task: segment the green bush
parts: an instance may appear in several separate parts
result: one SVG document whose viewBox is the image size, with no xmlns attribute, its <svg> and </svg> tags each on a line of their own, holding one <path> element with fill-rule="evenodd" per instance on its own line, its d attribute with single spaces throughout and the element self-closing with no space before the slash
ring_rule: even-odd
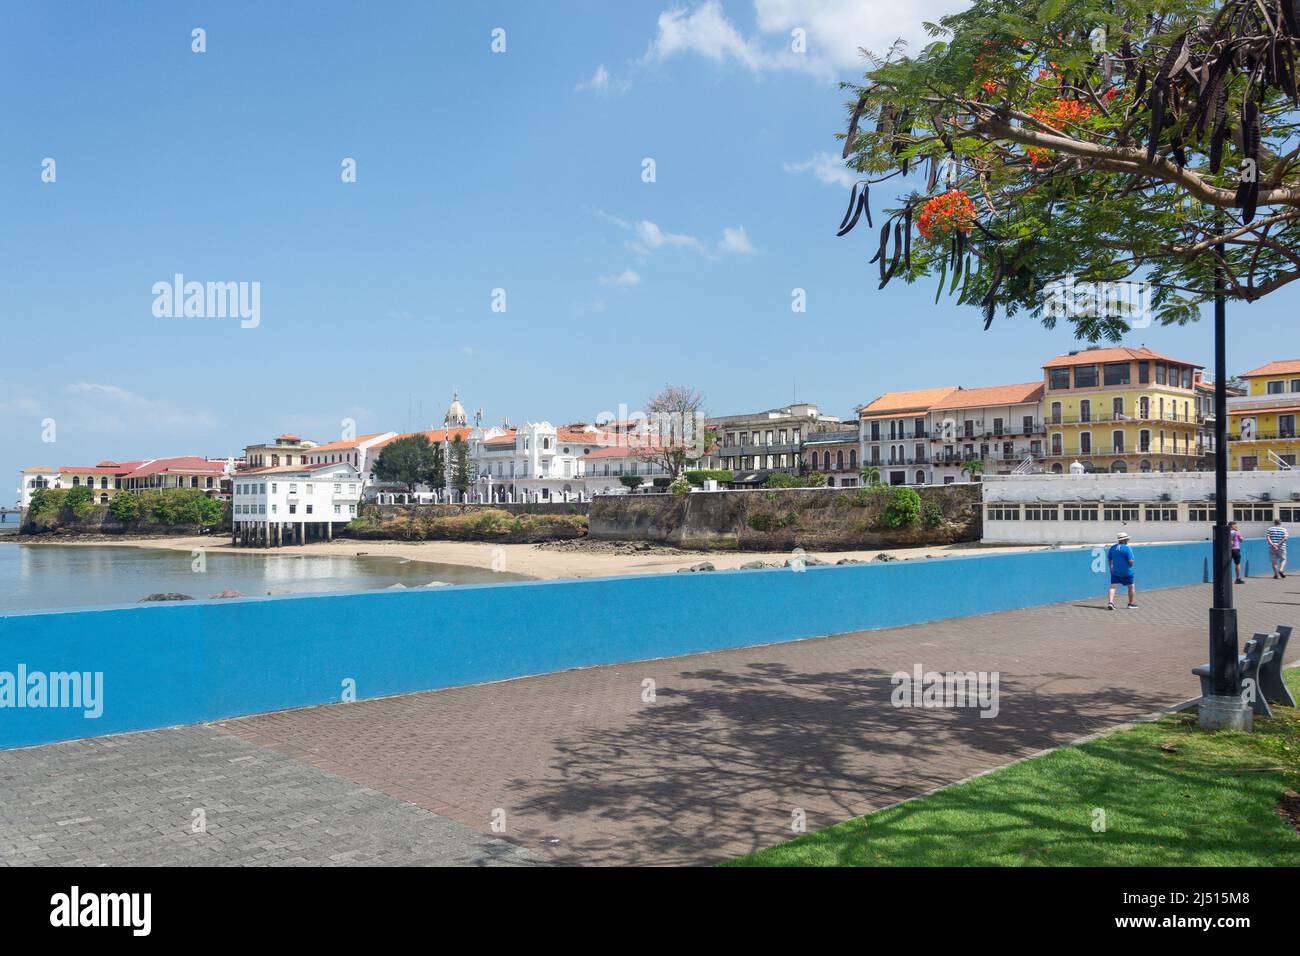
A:
<svg viewBox="0 0 1300 956">
<path fill-rule="evenodd" d="M 767 514 L 753 514 L 747 520 L 747 524 L 754 530 L 761 532 L 770 532 L 773 528 L 775 523 L 773 517 Z"/>
<path fill-rule="evenodd" d="M 653 478 L 653 486 L 657 488 L 668 488 L 673 480 L 669 477 L 657 477 Z"/>
<path fill-rule="evenodd" d="M 144 491 L 140 493 L 140 514 L 161 525 L 198 525 L 202 527 L 214 527 L 222 522 L 225 512 L 222 502 L 207 496 L 199 489 L 170 488 Z"/>
<path fill-rule="evenodd" d="M 634 490 L 644 483 L 645 479 L 641 476 L 637 475 L 623 475 L 619 477 L 620 483 L 630 489 Z"/>
<path fill-rule="evenodd" d="M 82 520 L 90 515 L 94 507 L 94 494 L 90 487 L 83 485 L 78 485 L 67 490 L 64 502 L 64 509 L 73 519 Z"/>
<path fill-rule="evenodd" d="M 942 523 L 943 517 L 941 508 L 933 502 L 927 501 L 922 504 L 921 509 L 921 518 L 923 526 L 927 529 L 933 529 L 938 527 Z"/>
<path fill-rule="evenodd" d="M 127 491 L 120 491 L 113 496 L 108 507 L 109 513 L 115 520 L 123 522 L 133 522 L 139 518 L 141 511 L 141 506 L 139 498 L 135 493 Z"/>
<path fill-rule="evenodd" d="M 730 482 L 734 476 L 733 472 L 728 469 L 698 469 L 686 471 L 683 473 L 690 484 L 701 488 L 706 480 L 715 480 L 721 483 Z"/>
<path fill-rule="evenodd" d="M 824 487 L 827 481 L 827 476 L 823 473 L 816 471 L 809 473 L 806 479 L 806 485 L 811 488 Z"/>
<path fill-rule="evenodd" d="M 763 487 L 771 489 L 799 487 L 801 483 L 799 479 L 794 476 L 780 472 L 774 472 L 767 477 L 763 483 Z"/>
<path fill-rule="evenodd" d="M 920 496 L 914 489 L 904 486 L 890 486 L 885 494 L 885 501 L 880 520 L 881 525 L 886 529 L 897 530 L 909 527 L 917 521 L 920 513 Z"/>
<path fill-rule="evenodd" d="M 689 493 L 691 488 L 690 482 L 683 476 L 679 476 L 673 480 L 669 486 L 669 491 L 673 494 L 679 496 L 685 495 Z"/>
</svg>

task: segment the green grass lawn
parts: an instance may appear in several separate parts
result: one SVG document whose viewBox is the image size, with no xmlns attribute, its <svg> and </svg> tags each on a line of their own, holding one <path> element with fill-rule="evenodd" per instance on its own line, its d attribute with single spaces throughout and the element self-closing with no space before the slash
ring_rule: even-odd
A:
<svg viewBox="0 0 1300 956">
<path fill-rule="evenodd" d="M 1067 747 L 914 800 L 813 833 L 726 864 L 748 866 L 973 866 L 977 865 L 1300 866 L 1300 833 L 1274 810 L 1287 791 L 1300 791 L 1300 716 L 1295 709 L 1274 707 L 1274 719 L 1256 718 L 1254 733 L 1202 733 L 1191 710 L 1075 747 Z M 1300 668 L 1286 672 L 1292 692 L 1300 699 Z M 1105 832 L 1093 831 L 1094 810 L 1105 810 Z"/>
</svg>

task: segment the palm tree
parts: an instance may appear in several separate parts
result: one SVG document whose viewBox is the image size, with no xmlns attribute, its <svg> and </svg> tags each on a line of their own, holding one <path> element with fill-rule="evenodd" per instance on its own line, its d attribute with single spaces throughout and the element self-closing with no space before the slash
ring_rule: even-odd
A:
<svg viewBox="0 0 1300 956">
<path fill-rule="evenodd" d="M 978 480 L 978 476 L 982 475 L 985 469 L 985 463 L 983 459 L 972 459 L 962 463 L 961 467 L 961 471 L 967 473 L 971 481 Z"/>
<path fill-rule="evenodd" d="M 881 484 L 881 473 L 879 467 L 872 465 L 864 465 L 860 470 L 860 477 L 864 484 L 874 486 Z"/>
</svg>

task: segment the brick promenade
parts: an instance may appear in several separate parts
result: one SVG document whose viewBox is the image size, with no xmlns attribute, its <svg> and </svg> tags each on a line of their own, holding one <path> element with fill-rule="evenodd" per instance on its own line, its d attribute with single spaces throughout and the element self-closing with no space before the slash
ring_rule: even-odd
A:
<svg viewBox="0 0 1300 956">
<path fill-rule="evenodd" d="M 718 862 L 789 838 L 792 811 L 803 810 L 811 831 L 1189 699 L 1199 692 L 1188 668 L 1206 660 L 1208 585 L 1142 594 L 1140 610 L 1107 612 L 1099 600 L 762 647 L 566 672 L 494 684 L 243 718 L 212 724 L 0 752 L 0 860 L 6 863 L 231 864 L 669 864 Z M 985 719 L 975 710 L 893 708 L 890 675 L 919 663 L 927 670 L 996 671 L 1001 675 L 1000 713 Z M 1257 578 L 1236 590 L 1243 637 L 1278 623 L 1300 623 L 1300 578 L 1277 582 Z M 204 809 L 206 833 L 190 832 L 195 808 Z M 654 681 L 654 702 L 642 700 L 645 680 Z"/>
</svg>

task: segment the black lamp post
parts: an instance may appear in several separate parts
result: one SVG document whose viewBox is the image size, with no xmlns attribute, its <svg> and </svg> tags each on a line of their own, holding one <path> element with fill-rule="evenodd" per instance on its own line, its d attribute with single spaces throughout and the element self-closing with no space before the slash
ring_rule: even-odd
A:
<svg viewBox="0 0 1300 956">
<path fill-rule="evenodd" d="M 1229 518 L 1226 371 L 1226 281 L 1222 264 L 1225 247 L 1221 242 L 1215 246 L 1216 260 L 1214 273 L 1215 399 L 1215 486 L 1216 516 L 1213 544 L 1213 605 L 1210 611 L 1209 654 L 1213 695 L 1202 699 L 1199 712 L 1200 725 L 1207 729 L 1251 729 L 1252 712 L 1242 699 L 1238 657 L 1237 612 L 1233 605 L 1231 556 L 1228 524 Z"/>
</svg>

